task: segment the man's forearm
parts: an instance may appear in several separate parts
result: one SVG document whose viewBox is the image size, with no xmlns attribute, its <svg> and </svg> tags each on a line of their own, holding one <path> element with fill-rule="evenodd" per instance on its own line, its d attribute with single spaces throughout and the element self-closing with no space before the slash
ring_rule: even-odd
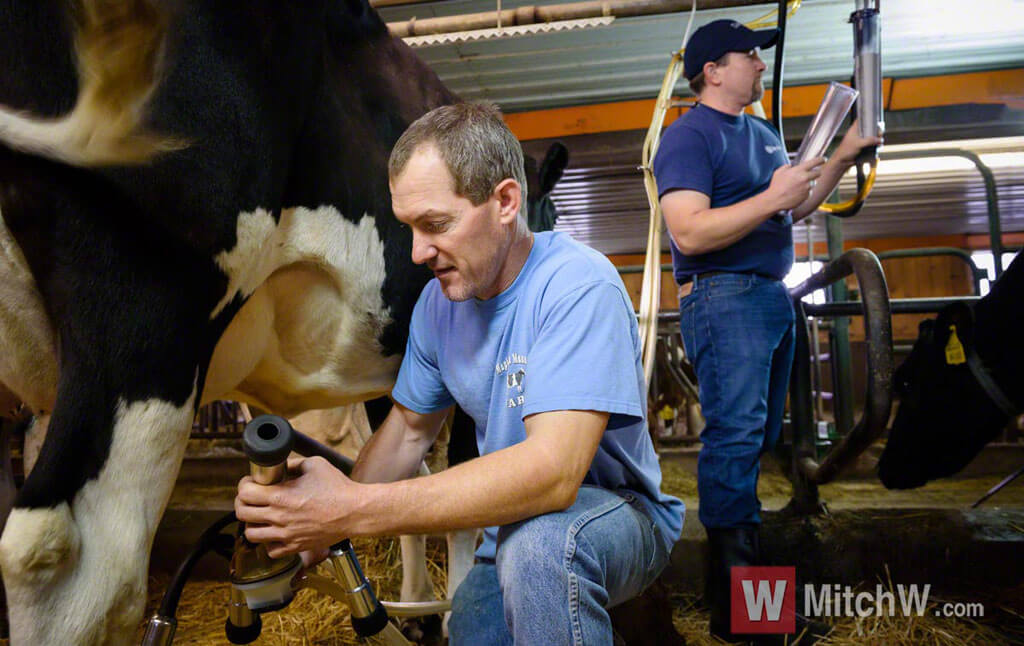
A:
<svg viewBox="0 0 1024 646">
<path fill-rule="evenodd" d="M 707 253 L 728 247 L 746 236 L 758 226 L 778 211 L 767 190 L 747 199 L 725 207 L 710 208 L 687 215 L 674 222 L 672 218 L 667 218 L 670 233 L 679 249 L 686 255 L 697 255 Z"/>
<path fill-rule="evenodd" d="M 607 424 L 608 414 L 594 411 L 552 411 L 531 416 L 526 420 L 527 437 L 524 441 L 430 476 L 386 484 L 364 485 L 360 506 L 369 511 L 356 518 L 356 534 L 381 535 L 399 533 L 421 533 L 507 524 L 544 513 L 565 509 L 574 502 L 580 485 L 591 464 Z"/>
<path fill-rule="evenodd" d="M 796 222 L 813 213 L 820 207 L 838 185 L 842 177 L 852 165 L 840 161 L 837 154 L 823 166 L 821 176 L 816 182 L 807 199 L 792 212 L 793 221 Z"/>
<path fill-rule="evenodd" d="M 566 497 L 567 485 L 562 480 L 558 465 L 549 464 L 543 453 L 535 451 L 528 441 L 475 459 L 432 475 L 382 484 L 365 485 L 361 496 L 365 504 L 352 536 L 371 536 L 443 532 L 450 530 L 502 525 L 567 507 L 579 483 L 571 483 L 572 496 Z"/>
<path fill-rule="evenodd" d="M 373 433 L 360 452 L 352 473 L 352 479 L 358 482 L 388 482 L 412 477 L 416 474 L 424 457 L 431 447 L 434 438 L 426 434 L 414 432 L 404 424 L 400 412 L 395 408 L 388 416 L 378 430 Z"/>
</svg>

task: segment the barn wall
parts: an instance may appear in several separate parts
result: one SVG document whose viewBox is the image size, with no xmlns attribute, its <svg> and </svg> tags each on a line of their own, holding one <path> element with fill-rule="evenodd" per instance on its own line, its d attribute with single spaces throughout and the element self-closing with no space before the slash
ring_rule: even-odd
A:
<svg viewBox="0 0 1024 646">
<path fill-rule="evenodd" d="M 968 295 L 974 293 L 971 275 L 966 264 L 958 258 L 949 256 L 889 259 L 882 262 L 891 298 L 934 297 Z M 928 247 L 951 247 L 968 250 L 988 249 L 988 236 L 968 235 L 947 235 L 941 236 L 906 238 L 887 238 L 845 241 L 845 249 L 863 247 L 878 253 L 892 250 Z M 916 338 L 918 322 L 930 315 L 904 315 L 894 315 L 893 322 L 894 339 L 898 342 L 909 342 Z M 662 275 L 661 310 L 668 311 L 677 308 L 676 288 L 671 271 L 664 271 Z M 642 273 L 622 274 L 623 282 L 633 301 L 634 308 L 639 308 Z M 645 257 L 640 254 L 617 254 L 608 256 L 617 267 L 642 265 Z M 851 321 L 850 333 L 852 341 L 860 341 L 864 338 L 862 318 L 854 317 Z M 1024 244 L 1024 233 L 1004 233 L 1003 245 L 1018 246 Z M 797 244 L 794 249 L 797 257 L 807 257 L 807 244 Z M 815 256 L 826 255 L 825 243 L 816 243 L 814 249 Z M 856 290 L 856 279 L 851 276 L 847 281 L 850 290 Z M 672 264 L 669 253 L 662 253 L 662 264 Z"/>
</svg>

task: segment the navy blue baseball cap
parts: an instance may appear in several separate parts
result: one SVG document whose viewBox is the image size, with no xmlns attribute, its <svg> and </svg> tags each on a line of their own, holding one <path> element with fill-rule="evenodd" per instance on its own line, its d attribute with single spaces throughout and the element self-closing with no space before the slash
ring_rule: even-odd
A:
<svg viewBox="0 0 1024 646">
<path fill-rule="evenodd" d="M 746 52 L 756 48 L 766 49 L 775 45 L 779 36 L 778 28 L 753 31 L 735 20 L 721 19 L 709 23 L 698 29 L 690 38 L 685 47 L 684 58 L 684 74 L 689 81 L 702 72 L 705 63 L 716 61 L 729 52 Z"/>
</svg>

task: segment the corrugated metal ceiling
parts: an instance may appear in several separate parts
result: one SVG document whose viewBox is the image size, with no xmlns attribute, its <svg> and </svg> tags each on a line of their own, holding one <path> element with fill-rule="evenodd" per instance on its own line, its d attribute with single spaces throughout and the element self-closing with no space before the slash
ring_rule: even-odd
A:
<svg viewBox="0 0 1024 646">
<path fill-rule="evenodd" d="M 673 50 L 679 47 L 689 12 L 615 20 L 609 27 L 417 48 L 417 52 L 453 90 L 465 98 L 494 100 L 507 112 L 655 97 Z M 891 77 L 928 76 L 1024 66 L 1024 0 L 976 0 L 970 4 L 913 0 L 882 1 L 883 75 Z M 570 168 L 553 195 L 561 213 L 557 227 L 606 253 L 642 252 L 646 241 L 647 203 L 638 169 L 643 132 L 634 131 L 569 138 Z M 847 238 L 987 232 L 983 185 L 976 171 L 964 170 L 880 178 L 868 204 L 858 216 L 843 222 Z M 788 86 L 849 79 L 852 69 L 852 29 L 847 21 L 854 6 L 853 0 L 806 0 L 787 28 L 785 80 Z M 904 123 L 892 119 L 888 143 L 999 135 L 1008 118 L 1014 133 L 1024 132 L 1024 111 L 1005 109 L 993 117 L 985 107 L 959 111 L 960 124 L 943 132 L 951 113 L 919 111 Z M 380 9 L 387 22 L 495 10 L 497 3 L 486 0 L 448 0 Z M 1004 231 L 1024 230 L 1024 168 L 996 170 Z M 723 16 L 747 21 L 773 10 L 774 3 L 739 9 L 697 11 L 694 28 Z M 807 122 L 796 119 L 786 122 L 786 133 L 798 140 Z M 548 141 L 526 142 L 526 151 L 541 157 Z M 501 8 L 550 3 L 525 0 L 502 0 Z M 810 224 L 814 239 L 824 238 L 820 216 Z M 798 224 L 793 237 L 804 241 L 806 231 Z M 678 95 L 688 94 L 685 80 L 675 88 Z M 765 86 L 772 87 L 771 68 L 765 73 Z M 972 120 L 980 124 L 970 131 Z"/>
<path fill-rule="evenodd" d="M 979 172 L 967 162 L 953 159 L 961 168 L 946 170 L 917 169 L 910 173 L 891 174 L 883 162 L 873 191 L 860 214 L 843 221 L 843 235 L 849 239 L 957 234 L 988 234 L 988 226 L 985 187 Z M 641 253 L 645 249 L 649 214 L 641 174 L 637 167 L 640 155 L 630 146 L 609 145 L 581 159 L 568 170 L 552 195 L 559 212 L 556 228 L 606 253 Z M 1001 165 L 993 168 L 1003 231 L 1024 231 L 1024 164 L 1016 161 L 1014 166 Z M 979 152 L 985 161 L 988 154 L 1024 150 L 1024 139 L 1018 137 L 942 144 Z M 794 239 L 799 242 L 806 240 L 808 224 L 813 240 L 818 241 L 825 239 L 823 216 L 817 215 L 794 226 Z M 840 194 L 847 198 L 855 192 L 855 179 L 847 176 L 840 184 Z M 543 154 L 541 142 L 530 142 L 524 147 L 532 154 Z M 929 145 L 893 146 L 889 150 L 923 148 Z M 636 162 L 626 161 L 635 156 Z"/>
<path fill-rule="evenodd" d="M 450 88 L 465 98 L 492 100 L 508 112 L 656 96 L 672 51 L 679 48 L 689 13 L 615 19 L 611 26 L 512 38 L 417 48 L 417 53 L 435 70 Z M 1019 0 L 976 0 L 970 4 L 917 0 L 894 0 L 882 3 L 883 74 L 887 76 L 908 77 L 1020 66 L 1024 60 L 1024 3 Z M 792 85 L 848 79 L 852 70 L 852 27 L 846 22 L 855 5 L 852 0 L 806 0 L 787 28 L 785 82 Z M 387 22 L 494 10 L 498 3 L 486 0 L 448 0 L 439 2 L 381 8 L 380 12 Z M 697 11 L 694 28 L 718 18 L 727 17 L 748 21 L 774 9 L 772 4 L 737 9 Z M 502 0 L 502 9 L 531 4 L 555 4 L 525 0 Z M 686 83 L 682 81 L 676 91 L 686 93 Z M 772 85 L 770 70 L 765 76 L 766 86 Z"/>
</svg>

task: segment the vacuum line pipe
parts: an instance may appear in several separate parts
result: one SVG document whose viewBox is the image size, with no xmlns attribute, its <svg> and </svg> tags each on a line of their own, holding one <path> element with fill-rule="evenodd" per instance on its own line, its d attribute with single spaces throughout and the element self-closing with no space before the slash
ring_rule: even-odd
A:
<svg viewBox="0 0 1024 646">
<path fill-rule="evenodd" d="M 670 13 L 691 10 L 694 0 L 588 0 L 580 2 L 541 6 L 532 5 L 498 11 L 491 11 L 444 17 L 418 19 L 414 18 L 406 21 L 388 23 L 388 28 L 392 35 L 401 38 L 472 30 L 497 28 L 499 24 L 506 27 L 520 25 L 609 16 L 618 18 Z M 700 0 L 699 5 L 700 10 L 743 7 L 769 3 L 762 0 Z"/>
</svg>

